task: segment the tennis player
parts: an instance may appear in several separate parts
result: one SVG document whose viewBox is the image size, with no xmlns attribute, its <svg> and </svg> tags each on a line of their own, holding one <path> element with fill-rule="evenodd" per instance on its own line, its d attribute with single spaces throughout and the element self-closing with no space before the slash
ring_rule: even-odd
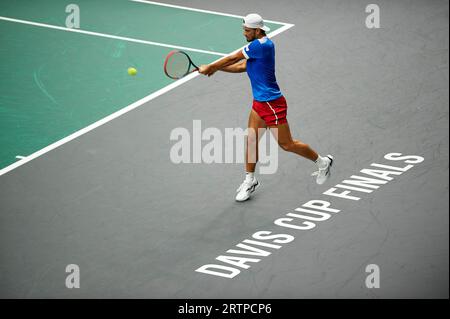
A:
<svg viewBox="0 0 450 319">
<path fill-rule="evenodd" d="M 295 153 L 316 163 L 318 170 L 312 174 L 318 184 L 323 184 L 329 177 L 333 159 L 331 155 L 323 157 L 317 153 L 308 145 L 292 138 L 288 122 L 286 118 L 287 112 L 287 103 L 278 86 L 275 75 L 275 52 L 274 43 L 267 37 L 266 32 L 271 30 L 264 23 L 260 15 L 252 13 L 245 16 L 243 23 L 243 34 L 249 43 L 245 48 L 214 63 L 200 66 L 199 73 L 210 76 L 219 70 L 232 73 L 247 72 L 250 79 L 254 99 L 248 122 L 249 132 L 255 132 L 247 136 L 246 157 L 246 176 L 244 181 L 237 190 L 236 201 L 246 201 L 259 185 L 258 181 L 255 176 L 255 169 L 258 158 L 258 152 L 257 145 L 260 138 L 259 134 L 261 129 L 269 128 L 283 150 Z M 255 150 L 256 154 L 251 154 L 251 150 Z"/>
</svg>

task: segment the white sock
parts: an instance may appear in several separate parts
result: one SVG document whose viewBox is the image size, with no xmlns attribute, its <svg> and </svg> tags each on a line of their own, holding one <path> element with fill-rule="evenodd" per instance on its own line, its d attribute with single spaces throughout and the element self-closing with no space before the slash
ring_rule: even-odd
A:
<svg viewBox="0 0 450 319">
<path fill-rule="evenodd" d="M 254 172 L 247 172 L 246 175 L 246 180 L 251 181 L 253 181 L 254 177 Z"/>
<path fill-rule="evenodd" d="M 317 165 L 319 169 L 323 169 L 327 167 L 328 163 L 329 162 L 325 159 L 327 158 L 321 157 L 320 154 L 315 162 Z"/>
</svg>

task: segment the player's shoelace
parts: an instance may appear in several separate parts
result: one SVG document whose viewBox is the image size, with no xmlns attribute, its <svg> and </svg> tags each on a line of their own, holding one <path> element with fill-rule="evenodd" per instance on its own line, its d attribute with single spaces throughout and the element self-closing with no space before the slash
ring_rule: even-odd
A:
<svg viewBox="0 0 450 319">
<path fill-rule="evenodd" d="M 244 187 L 245 186 L 246 186 L 246 190 L 250 190 L 251 188 L 256 186 L 257 185 L 257 181 L 254 186 L 253 184 L 253 180 L 252 182 L 244 181 L 239 187 L 236 192 L 240 192 Z"/>
<path fill-rule="evenodd" d="M 316 171 L 311 174 L 311 176 L 315 176 L 319 175 L 320 171 L 326 171 L 330 168 L 328 166 L 327 168 L 322 170 Z"/>
<path fill-rule="evenodd" d="M 312 173 L 311 176 L 315 176 L 319 175 L 320 171 L 325 171 L 327 173 L 329 170 L 331 166 L 332 161 L 330 158 L 330 162 L 327 167 L 323 169 L 319 169 L 319 170 Z"/>
</svg>

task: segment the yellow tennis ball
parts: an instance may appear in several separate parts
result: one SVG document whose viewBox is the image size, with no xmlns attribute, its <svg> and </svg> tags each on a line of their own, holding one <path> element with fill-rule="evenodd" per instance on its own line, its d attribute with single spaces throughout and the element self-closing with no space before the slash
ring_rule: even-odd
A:
<svg viewBox="0 0 450 319">
<path fill-rule="evenodd" d="M 137 70 L 135 68 L 131 67 L 129 67 L 128 70 L 128 74 L 133 76 L 137 74 Z"/>
</svg>

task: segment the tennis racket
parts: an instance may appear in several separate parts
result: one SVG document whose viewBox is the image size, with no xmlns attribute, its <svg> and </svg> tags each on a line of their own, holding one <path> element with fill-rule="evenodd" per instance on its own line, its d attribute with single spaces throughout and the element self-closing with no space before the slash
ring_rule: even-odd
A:
<svg viewBox="0 0 450 319">
<path fill-rule="evenodd" d="M 164 71 L 166 75 L 170 78 L 175 79 L 180 79 L 193 72 L 198 70 L 198 66 L 196 66 L 188 55 L 188 54 L 182 51 L 176 50 L 172 50 L 167 56 L 164 63 Z"/>
</svg>

